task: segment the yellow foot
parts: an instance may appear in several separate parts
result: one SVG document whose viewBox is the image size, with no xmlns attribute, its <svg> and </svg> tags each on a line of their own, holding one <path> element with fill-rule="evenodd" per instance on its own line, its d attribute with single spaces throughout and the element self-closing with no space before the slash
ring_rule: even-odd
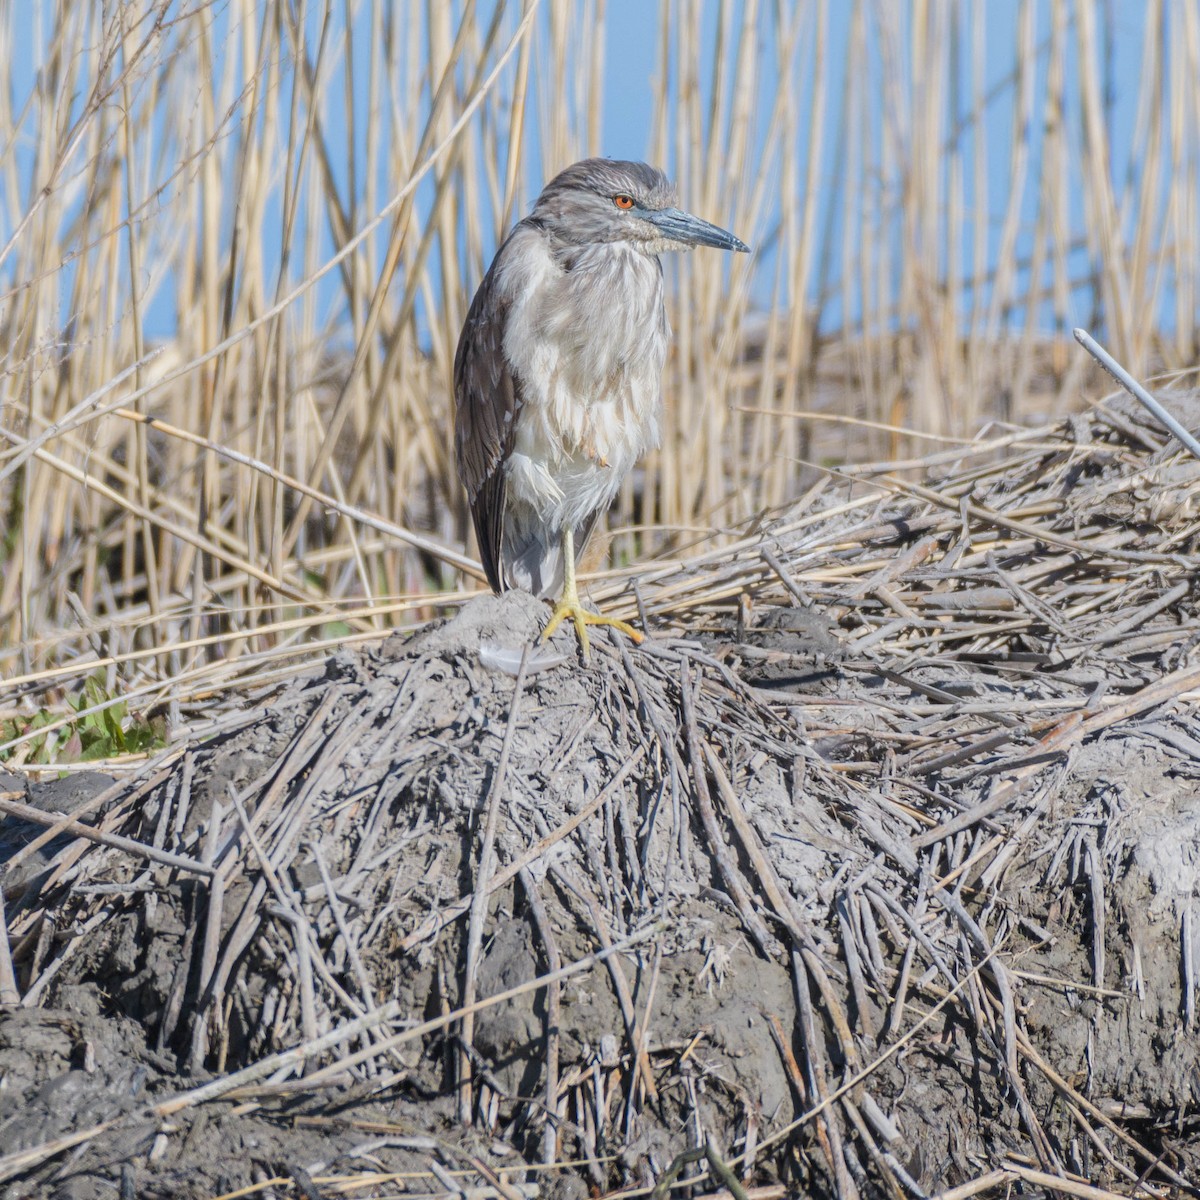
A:
<svg viewBox="0 0 1200 1200">
<path fill-rule="evenodd" d="M 590 612 L 584 609 L 576 596 L 564 595 L 557 603 L 547 626 L 542 636 L 542 641 L 548 640 L 563 621 L 569 619 L 573 622 L 581 646 L 584 664 L 588 663 L 590 655 L 590 646 L 587 630 L 587 625 L 612 627 L 629 636 L 636 643 L 641 643 L 645 636 L 628 623 L 619 619 Z"/>
</svg>

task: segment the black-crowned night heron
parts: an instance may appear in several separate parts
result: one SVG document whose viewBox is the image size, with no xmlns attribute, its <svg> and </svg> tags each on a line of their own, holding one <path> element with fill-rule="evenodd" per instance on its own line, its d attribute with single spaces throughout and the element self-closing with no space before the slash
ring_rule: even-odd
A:
<svg viewBox="0 0 1200 1200">
<path fill-rule="evenodd" d="M 557 602 L 543 638 L 569 617 L 575 625 L 586 662 L 588 655 L 587 625 L 610 625 L 640 640 L 629 624 L 584 610 L 578 597 L 575 566 L 599 516 L 607 509 L 637 458 L 658 444 L 661 378 L 670 332 L 664 304 L 660 253 L 703 245 L 743 252 L 749 248 L 730 233 L 676 208 L 674 189 L 662 171 L 637 162 L 587 159 L 568 167 L 544 188 L 530 215 L 516 226 L 499 249 L 471 304 L 458 344 L 455 363 L 457 465 L 470 502 L 483 567 L 493 590 L 522 589 Z"/>
</svg>

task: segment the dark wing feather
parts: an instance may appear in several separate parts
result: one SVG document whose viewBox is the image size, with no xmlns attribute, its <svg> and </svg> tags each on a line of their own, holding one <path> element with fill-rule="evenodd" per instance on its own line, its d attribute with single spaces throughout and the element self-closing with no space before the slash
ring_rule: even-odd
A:
<svg viewBox="0 0 1200 1200">
<path fill-rule="evenodd" d="M 512 450 L 516 416 L 521 403 L 519 382 L 510 370 L 502 347 L 510 304 L 495 286 L 496 266 L 506 247 L 502 247 L 473 299 L 458 343 L 454 372 L 456 408 L 455 445 L 459 475 L 468 495 L 482 564 L 493 591 L 506 591 L 501 562 L 505 506 L 505 463 Z"/>
</svg>

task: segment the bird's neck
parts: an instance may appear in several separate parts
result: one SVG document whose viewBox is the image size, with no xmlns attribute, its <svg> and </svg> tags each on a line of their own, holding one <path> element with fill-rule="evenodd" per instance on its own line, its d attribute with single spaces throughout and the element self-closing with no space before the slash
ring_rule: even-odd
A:
<svg viewBox="0 0 1200 1200">
<path fill-rule="evenodd" d="M 571 273 L 581 267 L 593 267 L 606 262 L 612 262 L 628 256 L 638 259 L 657 260 L 658 256 L 656 249 L 647 244 L 624 241 L 608 242 L 570 242 L 546 230 L 547 242 L 554 261 L 565 273 Z"/>
</svg>

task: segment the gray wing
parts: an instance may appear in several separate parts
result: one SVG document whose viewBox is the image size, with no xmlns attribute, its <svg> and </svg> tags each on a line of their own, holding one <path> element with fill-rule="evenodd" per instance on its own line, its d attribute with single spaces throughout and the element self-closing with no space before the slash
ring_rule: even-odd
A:
<svg viewBox="0 0 1200 1200">
<path fill-rule="evenodd" d="M 460 336 L 455 359 L 455 448 L 459 474 L 468 496 L 482 564 L 493 591 L 507 590 L 500 563 L 504 527 L 506 483 L 504 465 L 512 450 L 516 416 L 521 403 L 519 382 L 511 372 L 502 348 L 510 304 L 495 286 L 496 265 L 504 251 L 502 246 L 473 300 Z"/>
</svg>

